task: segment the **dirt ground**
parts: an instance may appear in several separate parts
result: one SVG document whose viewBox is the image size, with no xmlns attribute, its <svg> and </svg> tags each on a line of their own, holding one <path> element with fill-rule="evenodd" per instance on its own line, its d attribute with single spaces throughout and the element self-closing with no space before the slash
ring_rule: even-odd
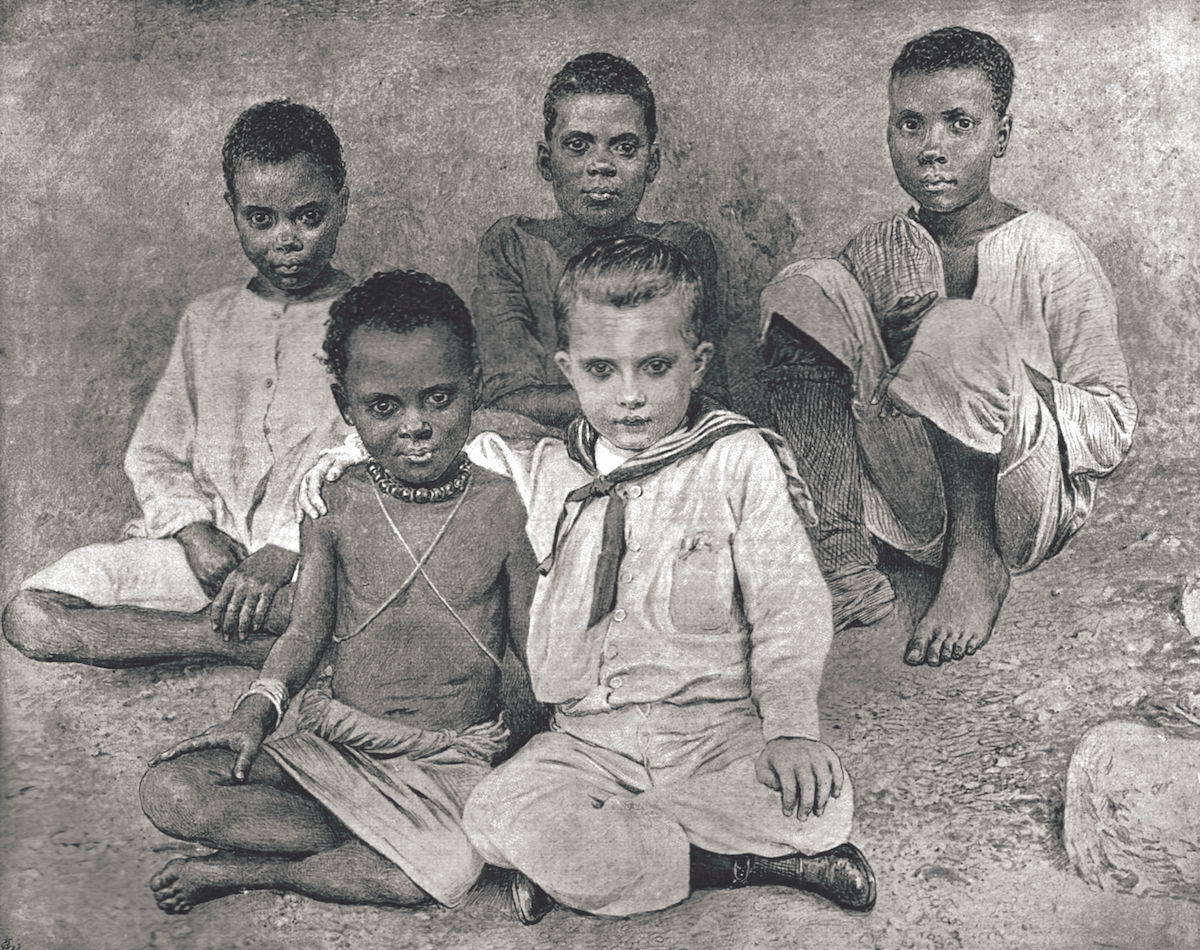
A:
<svg viewBox="0 0 1200 950">
<path fill-rule="evenodd" d="M 1200 947 L 1200 903 L 1090 889 L 1068 867 L 1061 841 L 1063 790 L 1069 753 L 1082 733 L 1097 721 L 1127 714 L 1146 686 L 1194 684 L 1200 665 L 1200 641 L 1191 639 L 1175 614 L 1181 581 L 1199 563 L 1194 454 L 1185 435 L 1197 423 L 1195 409 L 1160 414 L 1141 430 L 1128 463 L 1105 486 L 1093 520 L 1067 551 L 1033 575 L 1017 579 L 994 639 L 976 659 L 937 670 L 907 668 L 898 659 L 915 611 L 929 594 L 929 577 L 909 568 L 898 571 L 902 607 L 876 628 L 839 635 L 826 676 L 823 700 L 826 733 L 856 777 L 859 800 L 855 839 L 874 862 L 880 894 L 875 912 L 856 917 L 815 899 L 772 888 L 703 893 L 668 911 L 627 920 L 598 920 L 558 909 L 537 927 L 434 909 L 411 911 L 336 906 L 271 892 L 241 895 L 197 908 L 185 918 L 166 918 L 156 910 L 145 882 L 170 856 L 188 851 L 151 828 L 137 805 L 137 785 L 148 757 L 172 740 L 197 732 L 222 716 L 249 675 L 246 669 L 185 667 L 113 672 L 72 665 L 36 665 L 3 646 L 3 869 L 0 947 L 219 950 L 226 948 L 595 948 L 788 947 L 959 948 L 1131 948 L 1165 950 Z"/>
</svg>

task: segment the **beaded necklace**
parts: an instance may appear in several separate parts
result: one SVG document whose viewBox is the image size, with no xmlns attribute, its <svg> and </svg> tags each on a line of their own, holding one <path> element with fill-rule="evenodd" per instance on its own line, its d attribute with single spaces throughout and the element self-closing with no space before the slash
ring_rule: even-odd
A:
<svg viewBox="0 0 1200 950">
<path fill-rule="evenodd" d="M 462 493 L 467 486 L 472 467 L 470 462 L 464 455 L 459 457 L 455 474 L 433 486 L 422 485 L 414 486 L 397 478 L 385 469 L 383 465 L 373 458 L 367 461 L 366 468 L 380 491 L 406 502 L 422 504 L 442 502 Z"/>
</svg>

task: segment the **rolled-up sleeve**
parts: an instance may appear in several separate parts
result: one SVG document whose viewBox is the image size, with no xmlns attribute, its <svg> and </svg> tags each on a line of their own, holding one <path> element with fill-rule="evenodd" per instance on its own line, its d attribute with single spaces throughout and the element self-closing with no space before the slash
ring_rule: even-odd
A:
<svg viewBox="0 0 1200 950">
<path fill-rule="evenodd" d="M 1043 292 L 1046 318 L 1059 379 L 1051 381 L 1054 397 L 1054 411 L 1062 436 L 1068 474 L 1099 477 L 1110 473 L 1129 451 L 1137 417 L 1137 408 L 1131 392 L 1128 371 L 1118 338 L 1116 297 L 1094 254 L 1072 233 L 1064 241 L 1044 279 Z"/>
</svg>

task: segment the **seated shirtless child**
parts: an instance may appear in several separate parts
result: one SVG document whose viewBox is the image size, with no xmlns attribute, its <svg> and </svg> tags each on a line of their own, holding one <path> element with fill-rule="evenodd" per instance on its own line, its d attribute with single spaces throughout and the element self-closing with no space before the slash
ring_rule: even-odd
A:
<svg viewBox="0 0 1200 950">
<path fill-rule="evenodd" d="M 836 753 L 819 739 L 817 698 L 832 631 L 829 594 L 813 558 L 805 528 L 814 518 L 806 490 L 778 437 L 696 395 L 714 350 L 704 337 L 701 279 L 678 247 L 644 236 L 626 236 L 598 241 L 570 260 L 556 294 L 557 364 L 577 393 L 583 412 L 563 440 L 545 439 L 530 451 L 516 450 L 493 433 L 480 436 L 469 449 L 474 459 L 512 476 L 528 510 L 528 532 L 543 566 L 529 622 L 529 669 L 537 700 L 555 705 L 554 730 L 536 735 L 513 758 L 479 782 L 463 819 L 472 841 L 491 864 L 520 870 L 557 901 L 575 909 L 608 916 L 655 910 L 683 900 L 693 888 L 775 883 L 821 894 L 851 909 L 869 909 L 875 900 L 875 881 L 865 858 L 848 840 L 853 813 L 852 792 Z M 328 461 L 305 480 L 312 487 L 332 473 Z"/>
<path fill-rule="evenodd" d="M 124 463 L 143 513 L 123 540 L 80 547 L 26 580 L 4 613 L 2 630 L 11 643 L 31 658 L 121 667 L 174 659 L 203 659 L 259 665 L 287 620 L 299 540 L 292 505 L 296 479 L 314 462 L 317 451 L 346 431 L 326 393 L 319 353 L 330 301 L 347 288 L 351 279 L 331 265 L 349 201 L 340 141 L 325 117 L 313 108 L 284 100 L 260 103 L 242 113 L 228 133 L 222 152 L 227 201 L 243 250 L 257 272 L 253 279 L 203 296 L 186 309 L 178 328 L 169 360 L 134 433 Z"/>
<path fill-rule="evenodd" d="M 214 855 L 173 860 L 150 882 L 158 904 L 167 913 L 182 913 L 201 902 L 250 889 L 286 889 L 325 900 L 411 905 L 431 898 L 447 906 L 464 903 L 483 866 L 459 819 L 468 794 L 507 744 L 508 731 L 498 718 L 500 671 L 507 641 L 522 651 L 536 567 L 524 530 L 524 510 L 510 480 L 473 468 L 463 453 L 479 379 L 474 337 L 467 308 L 449 287 L 414 271 L 376 274 L 334 304 L 325 345 L 337 405 L 372 456 L 329 490 L 329 515 L 302 526 L 300 570 L 291 621 L 228 721 L 159 755 L 142 782 L 142 806 L 154 825 L 170 835 L 218 849 Z M 290 697 L 306 684 L 328 647 L 333 647 L 328 687 L 309 688 L 299 701 L 298 732 L 266 738 L 279 724 Z M 532 889 L 510 875 L 516 916 L 530 923 L 539 916 Z"/>
<path fill-rule="evenodd" d="M 519 215 L 499 219 L 481 238 L 476 282 L 471 308 L 478 327 L 484 376 L 484 400 L 490 411 L 481 415 L 508 435 L 528 434 L 528 428 L 498 412 L 517 413 L 559 433 L 579 412 L 578 400 L 555 366 L 556 336 L 553 308 L 554 291 L 568 259 L 599 237 L 626 234 L 648 235 L 675 244 L 685 252 L 704 280 L 704 309 L 712 334 L 723 330 L 722 297 L 715 246 L 707 230 L 689 221 L 647 222 L 637 217 L 646 186 L 656 179 L 660 166 L 655 97 L 646 76 L 626 58 L 596 51 L 569 61 L 551 80 L 544 102 L 544 140 L 537 144 L 537 166 L 542 177 L 551 184 L 560 214 L 548 220 Z M 707 376 L 707 388 L 720 397 L 724 380 L 719 364 Z"/>
<path fill-rule="evenodd" d="M 1113 471 L 1129 449 L 1137 414 L 1118 337 L 1115 297 L 1095 257 L 1070 228 L 1040 211 L 1024 211 L 992 195 L 992 161 L 1004 155 L 1011 133 L 1012 60 L 1002 45 L 986 34 L 952 26 L 908 42 L 891 69 L 887 139 L 896 178 L 918 207 L 861 231 L 835 260 L 801 260 L 782 271 L 761 295 L 768 362 L 777 363 L 762 421 L 781 429 L 797 451 L 828 476 L 812 486 L 822 509 L 824 560 L 846 575 L 857 571 L 864 591 L 879 585 L 874 538 L 942 569 L 938 591 L 906 646 L 906 663 L 936 665 L 972 654 L 989 639 L 1013 573 L 1028 572 L 1061 550 L 1091 512 L 1099 479 Z"/>
</svg>

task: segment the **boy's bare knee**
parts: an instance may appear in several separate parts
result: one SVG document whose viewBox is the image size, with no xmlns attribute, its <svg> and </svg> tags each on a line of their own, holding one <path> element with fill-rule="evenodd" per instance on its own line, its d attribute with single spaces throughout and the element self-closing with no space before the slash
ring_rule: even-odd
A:
<svg viewBox="0 0 1200 950">
<path fill-rule="evenodd" d="M 141 804 L 146 817 L 161 831 L 171 836 L 187 840 L 196 840 L 203 837 L 206 813 L 211 802 L 212 777 L 208 770 L 199 768 L 186 756 L 150 767 L 143 777 L 140 787 Z"/>
<path fill-rule="evenodd" d="M 5 607 L 0 624 L 9 643 L 27 657 L 41 661 L 61 661 L 73 659 L 79 646 L 78 638 L 67 635 L 69 629 L 56 614 L 55 594 L 51 592 L 25 589 L 18 592 Z"/>
</svg>

